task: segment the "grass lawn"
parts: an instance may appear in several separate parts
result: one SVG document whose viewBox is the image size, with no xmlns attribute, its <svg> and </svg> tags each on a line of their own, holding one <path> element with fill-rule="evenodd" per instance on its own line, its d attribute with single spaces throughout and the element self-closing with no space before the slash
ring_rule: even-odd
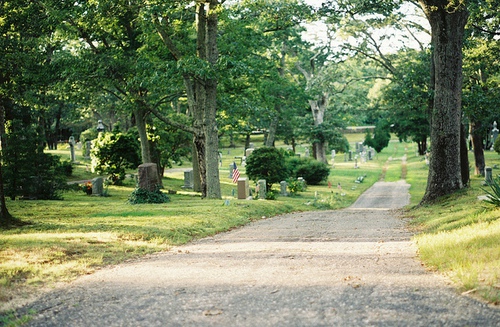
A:
<svg viewBox="0 0 500 327">
<path fill-rule="evenodd" d="M 106 265 L 115 264 L 150 253 L 168 250 L 171 246 L 232 229 L 254 220 L 290 212 L 343 208 L 353 203 L 361 193 L 381 178 L 387 181 L 394 181 L 404 178 L 411 184 L 411 205 L 404 214 L 413 218 L 412 226 L 417 232 L 416 240 L 421 258 L 428 267 L 448 274 L 464 291 L 471 290 L 488 301 L 496 303 L 500 302 L 500 237 L 500 210 L 477 200 L 477 195 L 484 194 L 480 186 L 481 177 L 473 177 L 470 188 L 446 198 L 431 206 L 416 206 L 425 191 L 427 168 L 424 160 L 416 155 L 416 145 L 393 140 L 386 149 L 365 163 L 359 162 L 356 169 L 353 161 L 344 161 L 344 154 L 338 153 L 328 182 L 318 186 L 309 186 L 306 191 L 294 196 L 278 198 L 272 201 L 237 200 L 233 195 L 237 187 L 229 179 L 229 164 L 244 152 L 242 148 L 222 149 L 223 157 L 220 172 L 223 200 L 201 199 L 197 193 L 183 189 L 183 172 L 176 170 L 167 172 L 164 181 L 165 189 L 178 191 L 170 196 L 170 203 L 151 205 L 131 205 L 126 202 L 135 185 L 135 181 L 129 178 L 122 187 L 109 186 L 109 197 L 92 197 L 78 191 L 67 191 L 61 201 L 6 201 L 11 214 L 31 224 L 18 228 L 0 231 L 0 311 L 10 309 L 12 301 L 43 287 L 50 287 L 61 281 L 69 281 L 83 274 L 87 274 Z M 76 166 L 72 180 L 85 180 L 96 177 L 86 170 L 86 161 Z M 487 164 L 500 163 L 500 155 L 487 152 Z M 363 135 L 349 135 L 350 143 L 363 140 Z M 355 183 L 357 177 L 367 175 L 362 183 Z M 68 150 L 62 149 L 59 154 L 70 157 Z M 244 177 L 244 168 L 239 167 Z M 494 175 L 500 172 L 495 168 Z M 340 183 L 342 190 L 336 187 Z"/>
</svg>

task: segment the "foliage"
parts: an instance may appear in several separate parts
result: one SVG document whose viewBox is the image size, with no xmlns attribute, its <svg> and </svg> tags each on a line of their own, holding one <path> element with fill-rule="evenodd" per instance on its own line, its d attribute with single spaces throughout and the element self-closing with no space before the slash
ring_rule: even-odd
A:
<svg viewBox="0 0 500 327">
<path fill-rule="evenodd" d="M 288 177 L 285 161 L 284 152 L 273 147 L 263 147 L 255 150 L 252 153 L 247 159 L 246 164 L 246 173 L 250 180 L 256 181 L 260 179 L 266 179 L 267 190 L 271 190 L 272 184 L 281 182 Z"/>
<path fill-rule="evenodd" d="M 289 177 L 289 181 L 292 181 L 299 177 L 303 177 L 308 184 L 313 185 L 317 185 L 322 182 L 327 180 L 330 172 L 329 166 L 325 163 L 319 161 L 312 158 L 288 157 L 286 160 L 286 166 L 288 173 Z"/>
<path fill-rule="evenodd" d="M 161 191 L 158 186 L 154 191 L 150 191 L 146 189 L 140 188 L 136 188 L 131 194 L 128 200 L 129 204 L 153 204 L 166 203 L 170 201 L 170 198 L 166 194 Z"/>
<path fill-rule="evenodd" d="M 73 165 L 70 161 L 66 160 L 63 161 L 62 160 L 58 168 L 58 171 L 65 176 L 68 177 L 72 176 L 73 172 Z"/>
<path fill-rule="evenodd" d="M 5 138 L 6 147 L 2 150 L 5 194 L 13 199 L 17 196 L 21 196 L 28 199 L 59 199 L 61 196 L 60 192 L 66 188 L 66 175 L 70 173 L 72 168 L 70 163 L 61 163 L 60 158 L 43 152 L 43 147 L 41 141 L 44 137 L 39 132 L 35 126 L 31 124 L 30 118 L 25 116 L 24 119 L 14 119 L 8 122 L 7 131 Z M 29 110 L 24 112 L 29 114 Z"/>
<path fill-rule="evenodd" d="M 500 137 L 496 137 L 498 138 L 496 139 L 493 147 L 494 151 L 498 153 L 499 155 L 500 153 Z"/>
<path fill-rule="evenodd" d="M 483 191 L 487 193 L 487 199 L 483 200 L 488 203 L 489 203 L 498 207 L 500 207 L 500 178 L 496 177 L 498 178 L 492 180 L 488 185 L 490 189 L 482 188 Z"/>
<path fill-rule="evenodd" d="M 140 163 L 139 151 L 140 147 L 138 141 L 131 134 L 117 133 L 101 133 L 98 138 L 93 142 L 93 146 L 91 150 L 91 154 L 92 164 L 91 169 L 98 174 L 109 174 L 108 178 L 112 184 L 119 184 L 125 179 L 126 173 L 126 168 L 136 168 Z"/>
<path fill-rule="evenodd" d="M 288 189 L 292 195 L 296 195 L 297 193 L 302 192 L 306 190 L 306 185 L 304 182 L 300 181 L 296 178 L 289 178 L 287 181 L 288 185 Z"/>
<path fill-rule="evenodd" d="M 364 143 L 364 145 L 372 147 L 379 153 L 389 144 L 390 138 L 390 126 L 388 120 L 379 120 L 376 125 L 374 132 L 376 134 L 372 137 L 370 132 L 367 133 Z"/>
<path fill-rule="evenodd" d="M 330 169 L 327 164 L 313 159 L 304 159 L 301 164 L 297 167 L 297 171 L 294 173 L 295 177 L 303 177 L 307 183 L 307 184 L 312 185 L 317 185 L 327 180 L 330 173 Z"/>
<path fill-rule="evenodd" d="M 348 141 L 346 137 L 339 132 L 335 131 L 332 136 L 332 137 L 328 142 L 329 150 L 334 150 L 337 152 L 341 152 L 345 153 L 349 151 L 350 146 Z"/>
</svg>

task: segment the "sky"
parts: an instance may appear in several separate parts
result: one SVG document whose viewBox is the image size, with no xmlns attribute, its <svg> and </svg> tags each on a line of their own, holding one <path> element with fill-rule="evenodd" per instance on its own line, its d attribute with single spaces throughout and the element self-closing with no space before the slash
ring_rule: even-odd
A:
<svg viewBox="0 0 500 327">
<path fill-rule="evenodd" d="M 304 34 L 304 38 L 308 41 L 321 44 L 328 41 L 327 30 L 326 25 L 321 22 L 314 22 L 306 25 L 307 30 Z M 383 47 L 386 52 L 391 52 L 397 50 L 402 44 L 399 40 L 402 34 L 392 29 L 380 30 L 380 35 L 392 35 L 392 39 L 387 39 Z M 427 28 L 430 29 L 428 22 L 422 15 L 421 10 L 420 13 L 415 14 L 415 7 L 410 4 L 404 7 L 404 11 L 407 15 L 408 19 L 418 23 Z M 430 35 L 421 32 L 417 37 L 424 44 L 428 44 L 430 41 Z M 315 7 L 320 7 L 323 1 L 324 0 L 304 0 L 304 2 Z M 413 47 L 418 47 L 417 42 L 414 42 L 409 45 Z"/>
</svg>

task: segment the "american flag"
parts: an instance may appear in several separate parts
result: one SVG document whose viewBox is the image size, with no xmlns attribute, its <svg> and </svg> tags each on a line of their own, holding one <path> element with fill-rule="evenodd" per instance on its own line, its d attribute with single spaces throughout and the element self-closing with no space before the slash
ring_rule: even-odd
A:
<svg viewBox="0 0 500 327">
<path fill-rule="evenodd" d="M 240 176 L 240 173 L 235 163 L 233 161 L 233 174 L 232 181 L 233 183 L 237 183 L 238 180 Z"/>
</svg>

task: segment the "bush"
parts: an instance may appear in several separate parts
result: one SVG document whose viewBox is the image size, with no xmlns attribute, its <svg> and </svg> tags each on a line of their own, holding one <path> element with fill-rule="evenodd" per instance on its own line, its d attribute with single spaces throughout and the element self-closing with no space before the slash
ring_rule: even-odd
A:
<svg viewBox="0 0 500 327">
<path fill-rule="evenodd" d="M 69 177 L 72 175 L 73 171 L 73 166 L 71 162 L 66 160 L 64 161 L 62 161 L 57 169 L 58 173 L 59 173 L 67 177 Z"/>
<path fill-rule="evenodd" d="M 488 185 L 489 189 L 482 188 L 483 191 L 487 193 L 487 199 L 483 201 L 499 207 L 500 205 L 500 179 L 498 178 L 497 178 L 492 180 L 492 182 Z"/>
<path fill-rule="evenodd" d="M 291 157 L 286 160 L 287 169 L 289 173 L 289 176 L 295 179 L 299 177 L 303 177 L 309 185 L 317 185 L 322 182 L 327 180 L 330 172 L 329 166 L 325 163 L 323 163 L 314 159 L 303 159 L 296 157 Z"/>
<path fill-rule="evenodd" d="M 292 195 L 294 195 L 300 192 L 302 192 L 306 190 L 306 184 L 301 181 L 299 181 L 295 178 L 289 178 L 287 182 L 288 182 L 288 189 Z"/>
<path fill-rule="evenodd" d="M 264 147 L 254 150 L 253 153 L 247 158 L 246 165 L 246 173 L 250 180 L 255 182 L 260 179 L 265 179 L 266 181 L 267 190 L 271 190 L 272 184 L 281 182 L 288 177 L 285 161 L 284 152 L 273 147 Z"/>
<path fill-rule="evenodd" d="M 96 141 L 94 139 L 94 145 L 91 151 L 92 165 L 92 171 L 98 174 L 109 174 L 108 180 L 113 184 L 120 185 L 125 178 L 126 174 L 126 168 L 136 168 L 140 163 L 140 154 L 139 156 L 140 146 L 138 140 L 131 135 L 122 133 L 101 133 Z"/>
<path fill-rule="evenodd" d="M 374 131 L 375 135 L 374 134 L 373 138 L 370 132 L 368 132 L 365 138 L 364 145 L 372 147 L 379 153 L 388 145 L 391 137 L 390 134 L 390 123 L 386 120 L 379 120 L 377 123 Z"/>
<path fill-rule="evenodd" d="M 26 199 L 40 199 L 49 200 L 62 198 L 61 191 L 67 188 L 66 180 L 66 176 L 72 164 L 61 164 L 60 157 L 47 154 L 43 152 L 43 136 L 37 128 L 37 125 L 31 122 L 31 114 L 24 119 L 15 119 L 8 121 L 5 139 L 7 146 L 2 150 L 4 187 L 5 194 L 14 200 L 17 196 L 21 196 Z M 28 113 L 32 112 L 26 108 L 23 108 Z"/>
<path fill-rule="evenodd" d="M 306 160 L 297 168 L 296 177 L 303 177 L 309 185 L 317 185 L 322 182 L 327 180 L 330 172 L 329 166 L 325 163 L 313 159 L 311 160 Z"/>
<path fill-rule="evenodd" d="M 497 137 L 493 146 L 494 151 L 500 154 L 500 137 Z"/>
<path fill-rule="evenodd" d="M 132 204 L 151 204 L 166 203 L 170 201 L 170 198 L 165 194 L 157 187 L 154 191 L 150 191 L 146 189 L 141 188 L 137 188 L 133 191 L 129 197 L 128 202 Z"/>
</svg>

